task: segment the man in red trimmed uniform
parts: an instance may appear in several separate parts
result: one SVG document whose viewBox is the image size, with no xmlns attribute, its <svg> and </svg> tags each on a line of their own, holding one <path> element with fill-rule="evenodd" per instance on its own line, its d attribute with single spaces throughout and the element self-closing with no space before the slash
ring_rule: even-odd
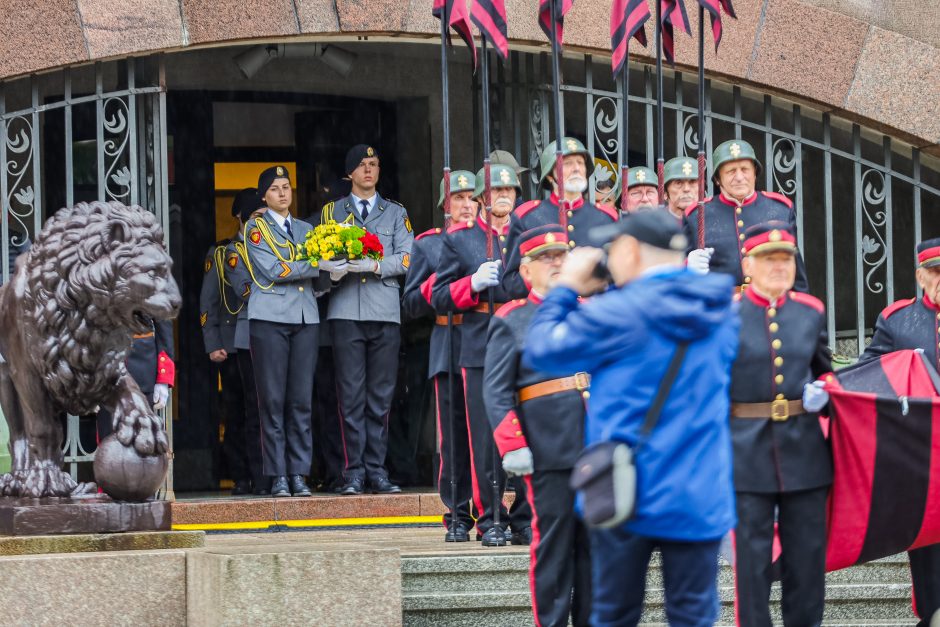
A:
<svg viewBox="0 0 940 627">
<path fill-rule="evenodd" d="M 746 282 L 741 263 L 745 254 L 742 248 L 746 230 L 752 226 L 772 221 L 781 221 L 788 224 L 788 230 L 796 236 L 796 216 L 791 200 L 785 196 L 774 192 L 756 191 L 756 179 L 761 170 L 761 165 L 752 147 L 745 141 L 738 139 L 724 142 L 715 149 L 712 160 L 714 182 L 720 189 L 719 195 L 704 202 L 704 246 L 700 248 L 698 240 L 698 204 L 691 204 L 686 211 L 683 228 L 689 242 L 688 265 L 690 269 L 702 273 L 710 271 L 728 273 L 735 277 L 735 284 L 743 286 Z M 808 285 L 802 256 L 796 251 L 796 275 L 794 290 L 807 293 Z"/>
<path fill-rule="evenodd" d="M 563 166 L 562 170 L 563 184 L 560 190 L 555 180 L 556 149 L 553 141 L 542 153 L 540 159 L 541 172 L 540 185 L 553 191 L 549 199 L 530 201 L 519 206 L 513 214 L 506 243 L 507 262 L 503 280 L 503 290 L 512 298 L 525 298 L 529 291 L 519 274 L 520 257 L 518 252 L 519 240 L 522 233 L 542 225 L 562 222 L 567 231 L 569 247 L 573 248 L 578 242 L 585 244 L 591 228 L 616 222 L 621 217 L 617 210 L 585 202 L 584 195 L 595 166 L 590 154 L 579 140 L 567 137 L 562 140 Z M 565 205 L 564 215 L 559 216 L 560 199 L 563 195 Z"/>
<path fill-rule="evenodd" d="M 499 238 L 508 232 L 509 216 L 516 195 L 514 191 L 507 196 L 509 210 L 488 212 L 481 210 L 481 219 L 450 225 L 443 241 L 437 276 L 432 292 L 432 304 L 439 316 L 452 312 L 461 319 L 460 348 L 457 359 L 464 378 L 464 391 L 468 430 L 470 439 L 473 497 L 478 514 L 477 531 L 485 546 L 502 546 L 508 539 L 520 545 L 527 542 L 530 512 L 524 497 L 524 483 L 515 480 L 516 498 L 511 511 L 507 513 L 502 501 L 506 480 L 505 473 L 498 466 L 497 453 L 483 400 L 484 395 L 483 372 L 486 335 L 492 313 L 509 299 L 500 284 L 500 266 L 505 262 Z M 496 507 L 500 508 L 500 524 L 494 525 Z M 490 292 L 494 303 L 490 309 Z"/>
<path fill-rule="evenodd" d="M 916 271 L 916 279 L 923 292 L 922 299 L 912 298 L 899 301 L 886 308 L 879 316 L 871 343 L 859 359 L 859 363 L 870 361 L 890 352 L 908 349 L 922 349 L 928 361 L 940 371 L 940 237 L 920 242 L 916 248 L 918 265 Z M 919 627 L 927 627 L 940 608 L 940 545 L 932 545 L 908 551 L 912 579 L 915 610 L 920 618 Z"/>
<path fill-rule="evenodd" d="M 831 452 L 818 422 L 818 413 L 829 399 L 815 379 L 832 370 L 823 304 L 815 297 L 792 290 L 796 274 L 796 241 L 786 222 L 771 222 L 749 228 L 743 243 L 743 271 L 752 281 L 737 298 L 740 302 L 740 338 L 738 354 L 732 368 L 731 395 L 731 428 L 738 523 L 735 534 L 736 612 L 741 625 L 763 627 L 771 625 L 769 606 L 775 510 L 782 547 L 782 611 L 784 625 L 821 625 L 825 590 L 826 534 L 826 500 L 832 480 Z"/>
<path fill-rule="evenodd" d="M 524 475 L 528 500 L 532 513 L 532 540 L 530 546 L 530 581 L 535 624 L 544 627 L 567 626 L 570 618 L 573 626 L 587 625 L 590 617 L 591 573 L 588 533 L 574 511 L 575 494 L 568 484 L 574 462 L 583 445 L 583 429 L 589 380 L 585 372 L 559 378 L 528 368 L 521 363 L 524 340 L 534 313 L 558 276 L 568 248 L 567 234 L 560 225 L 544 225 L 523 233 L 519 239 L 520 275 L 531 288 L 528 298 L 515 300 L 499 308 L 489 327 L 484 372 L 485 402 L 504 470 L 511 475 Z"/>
<path fill-rule="evenodd" d="M 431 303 L 444 237 L 438 226 L 416 236 L 411 253 L 411 266 L 408 273 L 402 300 L 404 315 L 411 319 L 431 317 L 435 322 L 430 341 L 428 376 L 434 381 L 435 401 L 440 459 L 438 482 L 440 498 L 447 508 L 442 520 L 447 530 L 445 542 L 467 542 L 473 523 L 469 505 L 472 498 L 469 446 L 462 378 L 457 361 L 460 345 L 461 315 L 453 316 L 449 331 L 447 315 L 437 315 Z M 451 173 L 449 194 L 450 198 L 449 213 L 445 218 L 445 226 L 468 222 L 476 217 L 478 208 L 474 198 L 475 176 L 468 171 L 458 170 Z M 439 210 L 444 208 L 445 192 L 443 179 L 440 185 Z M 446 424 L 452 415 L 454 424 Z M 448 353 L 452 350 L 452 356 L 448 364 Z M 457 518 L 451 526 L 452 516 Z M 456 484 L 452 493 L 452 481 Z"/>
</svg>

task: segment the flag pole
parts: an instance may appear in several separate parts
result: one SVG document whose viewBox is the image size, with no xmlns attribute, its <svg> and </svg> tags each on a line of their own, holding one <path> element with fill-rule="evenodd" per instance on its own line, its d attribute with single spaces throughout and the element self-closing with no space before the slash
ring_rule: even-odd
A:
<svg viewBox="0 0 940 627">
<path fill-rule="evenodd" d="M 621 72 L 622 113 L 621 134 L 621 158 L 619 182 L 621 197 L 621 211 L 624 215 L 627 210 L 627 199 L 626 186 L 629 167 L 628 163 L 629 153 L 628 149 L 629 145 L 629 128 L 628 124 L 629 116 L 629 49 L 627 44 L 627 46 Z"/>
<path fill-rule="evenodd" d="M 697 224 L 697 242 L 700 249 L 705 247 L 705 232 L 704 205 L 706 181 L 706 167 L 705 104 L 706 90 L 704 64 L 704 22 L 705 16 L 704 7 L 699 3 L 698 16 L 699 21 L 698 44 L 698 59 L 699 63 L 698 72 L 698 152 L 697 156 L 698 162 L 698 201 Z"/>
<path fill-rule="evenodd" d="M 554 122 L 556 134 L 555 175 L 557 193 L 559 200 L 559 224 L 567 231 L 567 203 L 564 192 L 562 144 L 564 134 L 562 108 L 562 100 L 560 86 L 560 44 L 558 37 L 559 0 L 549 0 L 551 4 L 551 22 L 550 35 L 552 50 L 552 90 L 555 107 L 554 116 Z"/>
<path fill-rule="evenodd" d="M 486 235 L 486 256 L 488 262 L 495 259 L 494 250 L 492 216 L 491 212 L 492 206 L 491 190 L 490 129 L 491 116 L 490 109 L 489 54 L 487 48 L 487 37 L 481 36 L 482 123 L 483 137 L 482 144 L 484 156 L 483 167 L 484 184 L 483 209 L 485 215 Z M 501 510 L 502 504 L 498 480 L 500 459 L 499 454 L 493 454 L 492 480 L 493 506 L 493 529 L 501 530 Z M 487 290 L 487 300 L 489 316 L 493 315 L 495 310 L 494 293 L 494 288 L 490 286 Z M 490 546 L 505 546 L 506 542 L 502 531 Z"/>
<path fill-rule="evenodd" d="M 454 347 L 453 343 L 454 329 L 453 313 L 449 311 L 447 315 L 448 402 L 447 413 L 449 453 L 447 462 L 449 467 L 450 497 L 450 518 L 447 537 L 456 541 L 457 509 L 457 496 L 454 427 L 455 416 L 454 407 L 454 372 L 452 372 Z M 443 172 L 445 227 L 450 218 L 450 136 L 449 113 L 449 85 L 447 47 L 447 37 L 450 17 L 449 13 L 450 2 L 445 0 L 441 17 L 441 62 L 443 149 Z"/>
<path fill-rule="evenodd" d="M 664 125 L 663 100 L 662 29 L 662 0 L 654 0 L 656 5 L 656 23 L 655 28 L 656 54 L 657 89 L 656 113 L 657 123 L 657 135 L 656 158 L 658 181 L 659 204 L 664 203 Z"/>
</svg>

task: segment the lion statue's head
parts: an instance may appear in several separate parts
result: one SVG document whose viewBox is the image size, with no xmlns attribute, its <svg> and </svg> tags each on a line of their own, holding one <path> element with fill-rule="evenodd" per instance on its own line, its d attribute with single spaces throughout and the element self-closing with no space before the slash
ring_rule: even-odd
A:
<svg viewBox="0 0 940 627">
<path fill-rule="evenodd" d="M 151 331 L 151 320 L 175 318 L 181 305 L 180 293 L 170 273 L 172 262 L 164 247 L 162 229 L 153 214 L 137 206 L 128 207 L 116 202 L 93 202 L 59 210 L 45 225 L 28 253 L 19 257 L 9 288 L 13 289 L 21 307 L 17 317 L 24 333 L 40 344 L 29 352 L 33 363 L 51 394 L 64 409 L 75 414 L 85 414 L 104 401 L 117 382 L 126 372 L 124 361 L 134 334 Z"/>
</svg>

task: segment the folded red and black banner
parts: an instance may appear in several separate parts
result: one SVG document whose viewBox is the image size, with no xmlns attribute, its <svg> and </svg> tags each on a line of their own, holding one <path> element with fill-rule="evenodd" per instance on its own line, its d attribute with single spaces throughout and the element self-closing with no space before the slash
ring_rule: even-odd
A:
<svg viewBox="0 0 940 627">
<path fill-rule="evenodd" d="M 471 5 L 470 14 L 472 22 L 477 26 L 481 33 L 497 51 L 500 56 L 504 59 L 508 58 L 508 45 L 505 0 L 473 0 Z"/>
<path fill-rule="evenodd" d="M 651 17 L 647 0 L 613 0 L 610 27 L 613 75 L 619 74 L 628 56 L 629 41 L 631 37 L 636 39 L 644 48 L 647 44 L 645 23 Z"/>
<path fill-rule="evenodd" d="M 731 17 L 736 19 L 736 15 L 733 8 L 731 0 L 698 0 L 699 4 L 710 14 L 711 25 L 716 53 L 722 37 L 722 32 L 721 9 Z"/>
<path fill-rule="evenodd" d="M 835 570 L 889 556 L 908 550 L 940 542 L 940 377 L 922 354 L 914 351 L 897 351 L 870 362 L 839 371 L 825 387 L 830 395 L 831 418 L 829 431 L 833 452 L 834 480 L 829 503 L 827 570 Z"/>
<path fill-rule="evenodd" d="M 574 0 L 540 0 L 539 5 L 539 24 L 546 36 L 551 40 L 552 34 L 552 8 L 553 2 L 558 4 L 555 26 L 555 31 L 558 43 L 563 43 L 563 23 L 564 17 L 573 5 Z"/>
<path fill-rule="evenodd" d="M 686 33 L 691 35 L 691 30 L 684 0 L 661 0 L 661 31 L 663 54 L 666 61 L 674 66 L 675 61 L 674 40 L 674 27 L 677 23 L 680 29 Z"/>
<path fill-rule="evenodd" d="M 469 49 L 472 55 L 474 69 L 476 66 L 476 49 L 472 34 L 470 21 L 465 0 L 435 0 L 432 9 L 432 14 L 438 19 L 442 19 L 445 12 L 445 6 L 450 28 L 454 29 L 463 40 Z"/>
</svg>

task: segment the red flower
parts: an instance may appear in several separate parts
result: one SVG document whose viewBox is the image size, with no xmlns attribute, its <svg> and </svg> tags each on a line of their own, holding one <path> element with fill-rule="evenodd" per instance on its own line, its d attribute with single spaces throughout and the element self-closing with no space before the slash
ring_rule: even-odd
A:
<svg viewBox="0 0 940 627">
<path fill-rule="evenodd" d="M 377 259 L 381 259 L 384 253 L 383 247 L 378 237 L 372 233 L 366 232 L 359 240 L 363 246 L 362 256 Z"/>
</svg>

